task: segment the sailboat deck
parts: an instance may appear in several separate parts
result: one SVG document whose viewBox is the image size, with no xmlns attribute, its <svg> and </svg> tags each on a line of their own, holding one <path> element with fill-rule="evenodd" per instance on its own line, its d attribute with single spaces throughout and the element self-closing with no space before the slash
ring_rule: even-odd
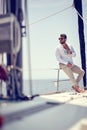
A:
<svg viewBox="0 0 87 130">
<path fill-rule="evenodd" d="M 13 130 L 17 129 L 26 130 L 64 130 L 86 130 L 87 128 L 87 92 L 81 94 L 73 92 L 63 92 L 65 93 L 60 93 L 45 95 L 41 95 L 38 97 L 37 97 L 30 101 L 22 102 L 6 102 L 0 103 L 1 110 L 1 114 L 2 114 L 4 119 L 4 123 L 3 130 L 8 130 L 13 129 Z"/>
</svg>

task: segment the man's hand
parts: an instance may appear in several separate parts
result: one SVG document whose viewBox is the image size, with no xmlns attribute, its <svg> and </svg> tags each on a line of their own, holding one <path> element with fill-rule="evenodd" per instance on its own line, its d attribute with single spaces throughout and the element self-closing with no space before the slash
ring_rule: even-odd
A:
<svg viewBox="0 0 87 130">
<path fill-rule="evenodd" d="M 72 53 L 72 52 L 68 45 L 66 44 L 63 45 L 65 49 L 66 49 L 68 54 L 71 55 Z"/>
<path fill-rule="evenodd" d="M 71 68 L 73 66 L 71 65 L 73 64 L 69 63 L 66 65 Z"/>
<path fill-rule="evenodd" d="M 72 51 L 71 50 L 67 50 L 68 54 L 72 54 Z"/>
</svg>

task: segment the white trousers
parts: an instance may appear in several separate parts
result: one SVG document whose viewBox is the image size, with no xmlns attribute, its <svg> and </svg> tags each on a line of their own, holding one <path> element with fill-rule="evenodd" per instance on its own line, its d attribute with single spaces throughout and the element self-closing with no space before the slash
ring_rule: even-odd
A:
<svg viewBox="0 0 87 130">
<path fill-rule="evenodd" d="M 84 75 L 85 71 L 84 73 L 84 70 L 76 65 L 71 66 L 73 67 L 68 67 L 67 65 L 60 63 L 59 65 L 60 67 L 67 75 L 69 77 L 72 84 L 72 86 L 77 85 L 78 85 L 79 81 L 81 80 Z M 74 74 L 72 73 L 74 73 L 78 74 L 77 78 L 75 80 Z"/>
</svg>

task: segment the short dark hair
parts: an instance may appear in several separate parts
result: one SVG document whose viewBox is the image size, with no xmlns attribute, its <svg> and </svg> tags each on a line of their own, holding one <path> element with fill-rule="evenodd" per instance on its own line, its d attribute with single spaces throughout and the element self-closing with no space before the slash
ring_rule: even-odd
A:
<svg viewBox="0 0 87 130">
<path fill-rule="evenodd" d="M 65 34 L 60 34 L 60 37 L 65 37 L 63 38 L 67 39 L 67 35 Z"/>
</svg>

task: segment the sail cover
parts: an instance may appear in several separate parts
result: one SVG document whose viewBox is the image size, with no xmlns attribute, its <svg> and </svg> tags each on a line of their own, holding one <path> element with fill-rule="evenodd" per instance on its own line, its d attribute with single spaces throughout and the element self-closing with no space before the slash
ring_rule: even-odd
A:
<svg viewBox="0 0 87 130">
<path fill-rule="evenodd" d="M 83 78 L 83 82 L 85 89 L 86 87 L 86 52 L 85 45 L 84 32 L 84 26 L 83 21 L 78 14 L 78 30 L 79 36 L 80 46 L 81 60 L 82 68 L 84 69 L 85 73 L 84 77 Z M 82 9 L 82 0 L 77 1 L 79 0 L 74 0 L 74 5 L 76 9 L 83 18 Z"/>
</svg>

